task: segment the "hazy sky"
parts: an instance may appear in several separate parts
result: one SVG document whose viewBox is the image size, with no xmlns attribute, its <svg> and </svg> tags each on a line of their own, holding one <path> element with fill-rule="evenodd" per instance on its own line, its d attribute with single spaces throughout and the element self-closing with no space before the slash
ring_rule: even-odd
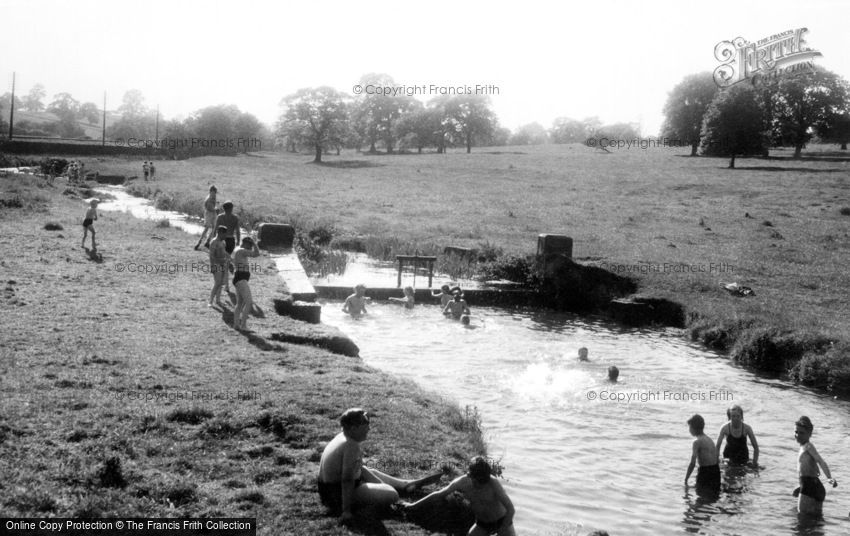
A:
<svg viewBox="0 0 850 536">
<path fill-rule="evenodd" d="M 181 118 L 198 109 L 215 104 L 233 104 L 272 125 L 280 114 L 280 99 L 302 87 L 328 85 L 349 93 L 364 73 L 389 73 L 399 85 L 496 86 L 490 98 L 502 125 L 511 128 L 536 121 L 549 129 L 554 118 L 599 116 L 603 122 L 640 122 L 644 134 L 656 134 L 662 121 L 661 110 L 669 90 L 687 74 L 715 69 L 714 45 L 739 36 L 754 41 L 791 29 L 808 27 L 807 44 L 824 55 L 816 62 L 850 80 L 850 3 L 836 0 L 673 2 L 543 2 L 532 0 L 510 3 L 448 1 L 410 2 L 396 1 L 244 2 L 156 0 L 125 2 L 0 0 L 0 94 L 11 89 L 12 71 L 17 73 L 17 94 L 23 96 L 36 82 L 45 85 L 49 102 L 55 93 L 68 92 L 80 101 L 101 104 L 104 90 L 108 95 L 107 109 L 116 109 L 125 91 L 139 88 L 151 108 L 158 104 L 164 117 Z"/>
</svg>

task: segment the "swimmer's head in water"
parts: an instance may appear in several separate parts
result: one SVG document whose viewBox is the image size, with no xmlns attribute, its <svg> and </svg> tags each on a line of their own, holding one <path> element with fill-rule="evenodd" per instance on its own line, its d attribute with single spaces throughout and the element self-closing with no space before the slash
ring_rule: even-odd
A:
<svg viewBox="0 0 850 536">
<path fill-rule="evenodd" d="M 414 295 L 415 292 L 412 286 L 405 286 L 403 290 L 406 296 L 407 295 Z"/>
<path fill-rule="evenodd" d="M 704 430 L 705 424 L 704 418 L 700 414 L 695 414 L 686 422 L 692 430 L 693 435 L 697 435 L 702 434 Z"/>
<path fill-rule="evenodd" d="M 229 213 L 233 210 L 234 204 L 230 201 L 226 201 L 226 202 L 222 204 L 222 207 L 225 212 Z"/>
<path fill-rule="evenodd" d="M 727 413 L 727 419 L 731 420 L 732 418 L 732 414 L 736 412 L 740 415 L 742 421 L 744 413 L 743 410 L 740 405 L 735 404 L 735 405 L 730 406 L 727 410 L 726 415 Z"/>
<path fill-rule="evenodd" d="M 469 315 L 462 315 L 460 320 L 462 324 L 467 325 L 469 325 L 471 320 Z"/>
<path fill-rule="evenodd" d="M 364 284 L 360 283 L 362 284 L 357 284 L 354 288 L 355 293 L 359 293 L 358 294 L 365 292 L 366 288 L 365 284 Z"/>
<path fill-rule="evenodd" d="M 614 366 L 610 366 L 608 369 L 608 377 L 609 381 L 616 382 L 618 378 L 619 374 L 619 370 L 618 367 Z"/>
<path fill-rule="evenodd" d="M 450 293 L 450 289 L 448 285 L 442 285 L 441 287 L 441 291 L 446 294 L 448 294 Z"/>
<path fill-rule="evenodd" d="M 581 361 L 587 361 L 588 359 L 588 349 L 585 347 L 583 347 L 578 350 L 578 359 Z"/>
<path fill-rule="evenodd" d="M 365 424 L 369 424 L 370 420 L 367 412 L 361 408 L 349 408 L 340 416 L 340 424 L 343 429 L 349 429 L 353 427 Z"/>
<path fill-rule="evenodd" d="M 491 469 L 489 464 L 485 458 L 481 456 L 475 456 L 470 461 L 468 469 L 468 476 L 479 484 L 487 483 L 491 477 Z"/>
</svg>

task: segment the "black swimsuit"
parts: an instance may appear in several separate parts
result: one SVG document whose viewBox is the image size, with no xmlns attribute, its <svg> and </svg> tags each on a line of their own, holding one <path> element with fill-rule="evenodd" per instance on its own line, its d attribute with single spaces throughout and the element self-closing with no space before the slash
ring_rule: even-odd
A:
<svg viewBox="0 0 850 536">
<path fill-rule="evenodd" d="M 249 281 L 250 277 L 250 271 L 235 271 L 234 273 L 233 284 L 236 285 L 240 281 Z"/>
<path fill-rule="evenodd" d="M 727 438 L 727 444 L 724 449 L 723 457 L 728 458 L 730 463 L 740 465 L 746 464 L 749 459 L 749 453 L 747 445 L 747 439 L 746 428 L 742 425 L 741 435 L 737 437 L 732 436 L 732 429 L 730 424 L 728 431 Z"/>
<path fill-rule="evenodd" d="M 85 218 L 82 223 L 83 227 L 87 227 L 93 224 L 93 219 L 89 218 Z"/>
<path fill-rule="evenodd" d="M 496 534 L 500 530 L 504 522 L 506 516 L 504 516 L 492 522 L 485 522 L 480 520 L 476 518 L 475 524 L 486 531 L 489 535 Z"/>
</svg>

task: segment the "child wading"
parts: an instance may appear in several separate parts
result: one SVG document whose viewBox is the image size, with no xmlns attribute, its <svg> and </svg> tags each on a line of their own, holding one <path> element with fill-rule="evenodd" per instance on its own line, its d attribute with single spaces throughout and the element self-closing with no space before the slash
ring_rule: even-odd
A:
<svg viewBox="0 0 850 536">
<path fill-rule="evenodd" d="M 832 486 L 836 487 L 838 483 L 832 477 L 828 466 L 810 441 L 813 430 L 813 424 L 807 416 L 802 416 L 795 423 L 795 437 L 800 447 L 798 455 L 798 474 L 800 486 L 794 490 L 794 496 L 798 497 L 798 513 L 818 516 L 822 514 L 822 506 L 826 496 L 826 492 L 819 478 L 818 465 L 822 469 Z"/>
<path fill-rule="evenodd" d="M 719 468 L 717 451 L 715 445 L 708 436 L 704 434 L 705 421 L 701 415 L 695 413 L 687 422 L 691 435 L 696 437 L 692 446 L 692 456 L 686 472 L 685 484 L 687 488 L 689 478 L 697 462 L 700 462 L 696 480 L 696 489 L 698 495 L 713 497 L 719 495 L 721 484 L 721 477 Z"/>
</svg>

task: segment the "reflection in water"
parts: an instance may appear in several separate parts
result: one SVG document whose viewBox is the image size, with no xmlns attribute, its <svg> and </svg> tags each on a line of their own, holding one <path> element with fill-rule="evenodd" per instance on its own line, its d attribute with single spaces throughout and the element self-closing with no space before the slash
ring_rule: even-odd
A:
<svg viewBox="0 0 850 536">
<path fill-rule="evenodd" d="M 752 375 L 713 354 L 683 343 L 679 332 L 615 329 L 598 321 L 584 322 L 568 314 L 519 310 L 509 311 L 471 306 L 476 329 L 465 329 L 457 322 L 442 318 L 436 306 L 420 304 L 410 311 L 386 304 L 372 303 L 369 316 L 357 321 L 344 316 L 336 303 L 323 308 L 323 321 L 340 328 L 355 340 L 366 363 L 410 379 L 463 405 L 476 405 L 481 413 L 490 455 L 502 461 L 507 490 L 517 508 L 515 525 L 522 534 L 557 535 L 603 529 L 613 534 L 652 535 L 688 532 L 716 535 L 752 535 L 797 534 L 796 503 L 789 493 L 796 485 L 796 448 L 792 424 L 800 414 L 817 415 L 817 448 L 832 466 L 845 468 L 850 405 Z M 683 481 L 693 440 L 685 421 L 696 412 L 706 417 L 706 432 L 713 440 L 726 420 L 726 409 L 733 403 L 742 405 L 760 445 L 760 470 L 723 466 L 723 491 L 716 501 L 703 502 L 690 489 L 683 498 Z M 850 522 L 836 513 L 840 505 L 850 504 L 848 489 L 840 487 L 829 493 L 824 509 L 828 516 L 817 529 L 830 536 L 850 534 Z M 620 368 L 620 383 L 607 383 L 607 369 L 611 364 Z M 588 347 L 590 362 L 577 362 L 577 349 Z"/>
</svg>

